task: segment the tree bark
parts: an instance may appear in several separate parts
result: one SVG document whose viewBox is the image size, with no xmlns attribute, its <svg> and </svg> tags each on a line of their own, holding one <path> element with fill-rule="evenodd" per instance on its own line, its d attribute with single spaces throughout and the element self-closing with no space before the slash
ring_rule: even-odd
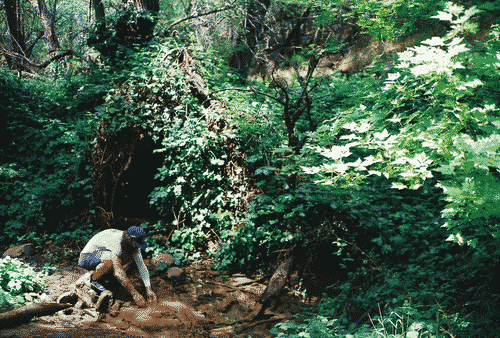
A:
<svg viewBox="0 0 500 338">
<path fill-rule="evenodd" d="M 94 9 L 96 22 L 98 22 L 105 19 L 105 14 L 104 5 L 102 1 L 103 0 L 92 0 L 92 5 Z"/>
<path fill-rule="evenodd" d="M 84 337 L 105 338 L 137 338 L 137 336 L 128 335 L 124 333 L 111 331 L 98 328 L 82 328 L 52 329 L 34 326 L 33 324 L 13 329 L 0 329 L 0 337 L 5 338 L 37 337 L 38 338 L 80 338 Z"/>
<path fill-rule="evenodd" d="M 21 15 L 20 11 L 19 0 L 5 0 L 4 2 L 11 40 L 12 48 L 15 54 L 26 56 L 26 51 L 25 38 L 21 21 Z M 23 64 L 22 60 L 17 58 L 7 58 L 11 61 L 9 65 L 11 69 L 15 69 L 22 70 L 26 68 Z"/>
<path fill-rule="evenodd" d="M 245 36 L 246 43 L 248 47 L 252 52 L 252 54 L 256 54 L 257 47 L 259 42 L 262 38 L 263 33 L 266 29 L 263 21 L 265 17 L 271 2 L 270 0 L 263 0 L 261 1 L 256 1 L 250 4 L 248 9 L 246 15 L 244 23 L 244 28 L 247 32 Z"/>
<path fill-rule="evenodd" d="M 159 12 L 159 0 L 135 0 L 135 4 L 137 9 L 141 11 L 145 11 L 147 10 L 155 12 Z"/>
<path fill-rule="evenodd" d="M 74 306 L 71 304 L 45 303 L 39 303 L 37 304 L 32 304 L 3 313 L 0 314 L 0 327 L 3 328 L 15 327 L 16 326 L 24 323 L 28 323 L 32 318 L 36 316 L 40 316 L 51 315 L 61 310 Z"/>
<path fill-rule="evenodd" d="M 30 0 L 31 3 L 37 14 L 44 33 L 43 37 L 45 41 L 50 54 L 51 53 L 60 48 L 60 44 L 56 34 L 55 27 L 55 15 L 49 11 L 46 5 L 44 0 Z"/>
</svg>

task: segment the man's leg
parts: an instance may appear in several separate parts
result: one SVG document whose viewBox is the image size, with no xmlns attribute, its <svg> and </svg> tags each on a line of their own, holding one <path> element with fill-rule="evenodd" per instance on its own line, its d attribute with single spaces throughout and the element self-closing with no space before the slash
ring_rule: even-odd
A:
<svg viewBox="0 0 500 338">
<path fill-rule="evenodd" d="M 106 274 L 112 272 L 117 279 L 125 288 L 132 296 L 137 305 L 141 306 L 145 303 L 144 299 L 136 290 L 131 283 L 127 277 L 119 257 L 113 254 L 109 250 L 101 253 L 101 262 L 96 268 L 92 275 L 92 281 L 96 281 Z M 127 267 L 131 264 L 127 264 Z"/>
<path fill-rule="evenodd" d="M 109 251 L 104 251 L 100 253 L 100 257 L 101 262 L 98 264 L 93 272 L 91 279 L 92 281 L 96 281 L 100 279 L 105 275 L 111 272 L 112 274 L 113 270 L 113 263 L 112 258 L 113 254 Z"/>
</svg>

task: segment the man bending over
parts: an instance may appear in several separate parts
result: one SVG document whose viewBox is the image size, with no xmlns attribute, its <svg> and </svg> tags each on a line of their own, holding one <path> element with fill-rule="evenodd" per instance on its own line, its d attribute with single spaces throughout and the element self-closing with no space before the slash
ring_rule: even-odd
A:
<svg viewBox="0 0 500 338">
<path fill-rule="evenodd" d="M 157 303 L 157 298 L 151 287 L 149 273 L 141 254 L 141 250 L 146 250 L 146 245 L 144 241 L 146 233 L 141 227 L 133 226 L 124 231 L 113 229 L 104 230 L 92 237 L 81 252 L 78 265 L 88 270 L 89 283 L 102 292 L 106 289 L 97 282 L 103 276 L 111 272 L 132 296 L 136 304 L 141 307 L 145 305 L 145 300 L 143 296 L 139 294 L 127 277 L 125 272 L 134 259 L 138 267 L 142 280 L 147 291 L 148 303 Z"/>
</svg>

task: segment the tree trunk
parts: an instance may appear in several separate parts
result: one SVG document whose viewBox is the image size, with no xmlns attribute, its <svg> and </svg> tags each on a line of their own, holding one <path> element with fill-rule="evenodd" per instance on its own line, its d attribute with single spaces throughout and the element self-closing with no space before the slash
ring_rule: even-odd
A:
<svg viewBox="0 0 500 338">
<path fill-rule="evenodd" d="M 55 15 L 49 11 L 46 5 L 44 0 L 30 0 L 30 1 L 38 16 L 44 33 L 43 37 L 50 53 L 60 48 L 60 46 L 55 30 Z"/>
<path fill-rule="evenodd" d="M 263 0 L 256 3 L 254 2 L 250 3 L 249 7 L 246 14 L 244 25 L 244 29 L 246 30 L 245 37 L 247 45 L 254 55 L 256 54 L 256 50 L 259 42 L 262 38 L 263 32 L 266 30 L 264 22 L 265 17 L 271 2 L 270 0 Z"/>
<path fill-rule="evenodd" d="M 22 70 L 26 68 L 23 61 L 23 57 L 26 57 L 25 52 L 26 51 L 25 38 L 21 21 L 21 15 L 19 3 L 19 0 L 5 0 L 4 2 L 11 40 L 13 52 L 19 56 L 11 58 L 11 64 L 9 65 L 11 69 L 15 69 Z"/>
<path fill-rule="evenodd" d="M 37 304 L 32 304 L 3 313 L 0 314 L 0 326 L 2 329 L 16 326 L 24 323 L 28 323 L 35 316 L 39 317 L 40 316 L 51 315 L 61 310 L 74 306 L 71 304 L 45 303 L 39 303 Z"/>
<path fill-rule="evenodd" d="M 92 0 L 92 5 L 94 9 L 95 13 L 95 22 L 98 22 L 105 19 L 105 13 L 104 6 L 102 0 Z"/>
<path fill-rule="evenodd" d="M 137 338 L 137 336 L 128 335 L 121 332 L 115 332 L 97 328 L 70 328 L 60 329 L 62 328 L 52 329 L 32 325 L 28 325 L 22 327 L 11 329 L 6 329 L 0 328 L 0 337 L 5 338 L 19 338 L 23 337 L 52 338 L 56 337 L 73 338 L 91 337 L 96 338 Z"/>
<path fill-rule="evenodd" d="M 159 11 L 159 0 L 135 0 L 136 8 L 141 11 L 145 11 L 148 10 L 150 11 L 157 12 Z"/>
</svg>

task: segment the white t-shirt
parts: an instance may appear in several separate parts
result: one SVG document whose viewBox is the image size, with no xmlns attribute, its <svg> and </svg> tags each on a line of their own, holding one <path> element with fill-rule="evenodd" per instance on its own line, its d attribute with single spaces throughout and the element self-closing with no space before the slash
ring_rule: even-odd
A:
<svg viewBox="0 0 500 338">
<path fill-rule="evenodd" d="M 103 249 L 109 250 L 113 254 L 119 256 L 122 252 L 122 248 L 123 230 L 112 229 L 108 229 L 100 232 L 93 236 L 89 241 L 81 252 L 82 253 L 92 253 L 98 250 Z M 137 265 L 143 282 L 145 287 L 149 287 L 151 285 L 150 282 L 149 272 L 143 260 L 141 253 L 141 249 L 139 247 L 136 253 L 133 257 Z"/>
</svg>

